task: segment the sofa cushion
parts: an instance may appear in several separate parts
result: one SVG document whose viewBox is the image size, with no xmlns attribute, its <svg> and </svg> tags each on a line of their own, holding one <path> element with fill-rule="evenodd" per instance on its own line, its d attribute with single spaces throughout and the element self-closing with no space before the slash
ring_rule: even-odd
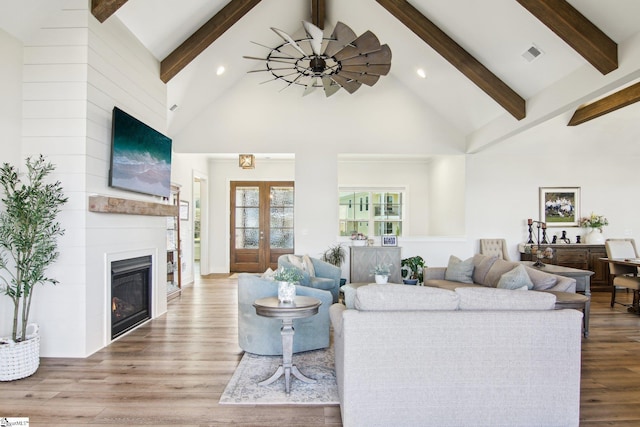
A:
<svg viewBox="0 0 640 427">
<path fill-rule="evenodd" d="M 476 254 L 473 258 L 474 268 L 472 278 L 474 283 L 486 286 L 485 279 L 488 272 L 498 258 L 497 256 L 489 256 L 481 254 Z"/>
<path fill-rule="evenodd" d="M 523 286 L 529 289 L 533 289 L 533 284 L 524 265 L 520 264 L 511 270 L 503 274 L 499 280 L 496 287 L 498 288 L 509 289 L 513 290 L 522 288 Z"/>
<path fill-rule="evenodd" d="M 448 290 L 436 288 L 419 286 L 410 286 L 398 284 L 369 284 L 371 285 L 359 287 L 356 292 L 355 305 L 355 309 L 363 311 L 393 311 L 416 310 L 456 310 L 458 306 L 458 297 L 455 292 Z"/>
<path fill-rule="evenodd" d="M 499 289 L 475 287 L 462 287 L 456 289 L 455 292 L 460 298 L 459 310 L 495 310 L 499 311 L 504 310 L 551 310 L 555 308 L 556 297 L 553 294 L 544 292 L 521 292 L 505 289 Z"/>
<path fill-rule="evenodd" d="M 527 266 L 525 268 L 533 284 L 533 290 L 547 290 L 553 288 L 556 284 L 558 280 L 555 275 L 540 271 L 534 268 Z"/>
<path fill-rule="evenodd" d="M 462 261 L 455 256 L 451 255 L 449 261 L 445 275 L 445 280 L 447 280 L 465 283 L 473 283 L 473 279 L 472 277 L 474 268 L 473 259 L 474 258 L 470 258 L 464 261 Z"/>
<path fill-rule="evenodd" d="M 490 269 L 485 278 L 485 285 L 495 288 L 502 275 L 516 267 L 520 263 L 508 261 L 501 259 L 497 259 L 493 264 Z"/>
<path fill-rule="evenodd" d="M 434 287 L 442 289 L 454 290 L 459 287 L 481 287 L 482 285 L 471 283 L 467 283 L 455 282 L 442 279 L 431 279 L 424 281 L 424 286 L 430 287 Z"/>
</svg>

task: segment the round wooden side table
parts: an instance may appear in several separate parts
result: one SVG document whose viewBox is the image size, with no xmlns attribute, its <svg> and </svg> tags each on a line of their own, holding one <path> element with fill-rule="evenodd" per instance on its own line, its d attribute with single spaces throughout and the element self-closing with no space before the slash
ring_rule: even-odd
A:
<svg viewBox="0 0 640 427">
<path fill-rule="evenodd" d="M 290 391 L 291 374 L 305 383 L 315 383 L 316 380 L 309 378 L 302 374 L 292 362 L 294 329 L 293 324 L 294 319 L 310 317 L 318 313 L 318 309 L 322 302 L 316 298 L 304 296 L 295 296 L 293 303 L 280 303 L 277 297 L 270 297 L 258 299 L 253 304 L 256 310 L 257 315 L 265 317 L 281 319 L 282 323 L 281 331 L 283 351 L 283 359 L 282 363 L 271 377 L 259 383 L 259 385 L 267 385 L 272 383 L 278 379 L 283 375 L 285 376 L 285 390 L 288 395 Z"/>
</svg>

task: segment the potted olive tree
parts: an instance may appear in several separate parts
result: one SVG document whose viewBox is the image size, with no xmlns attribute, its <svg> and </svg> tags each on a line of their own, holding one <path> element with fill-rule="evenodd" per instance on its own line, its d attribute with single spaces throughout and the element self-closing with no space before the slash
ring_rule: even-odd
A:
<svg viewBox="0 0 640 427">
<path fill-rule="evenodd" d="M 56 219 L 63 204 L 69 199 L 63 195 L 61 182 L 47 183 L 46 178 L 55 168 L 41 156 L 26 159 L 26 172 L 22 174 L 10 164 L 4 163 L 0 171 L 0 186 L 2 190 L 2 210 L 0 214 L 0 291 L 10 298 L 13 304 L 13 326 L 10 338 L 0 339 L 0 380 L 7 381 L 26 377 L 34 373 L 39 365 L 39 336 L 36 325 L 29 324 L 29 317 L 35 285 L 49 283 L 54 284 L 59 283 L 46 275 L 46 269 L 58 258 L 57 237 L 63 235 L 64 231 Z M 27 179 L 24 184 L 22 178 Z"/>
</svg>

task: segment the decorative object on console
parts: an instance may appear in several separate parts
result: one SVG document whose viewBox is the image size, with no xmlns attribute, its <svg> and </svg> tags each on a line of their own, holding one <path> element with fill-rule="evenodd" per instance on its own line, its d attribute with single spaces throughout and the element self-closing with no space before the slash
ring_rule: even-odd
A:
<svg viewBox="0 0 640 427">
<path fill-rule="evenodd" d="M 367 236 L 362 233 L 353 232 L 351 235 L 352 245 L 355 246 L 366 246 L 368 242 L 368 240 Z"/>
<path fill-rule="evenodd" d="M 424 260 L 421 256 L 417 255 L 412 257 L 406 258 L 401 260 L 401 274 L 403 278 L 403 283 L 408 284 L 414 285 L 418 283 L 422 283 L 423 279 L 423 270 L 426 266 Z"/>
<path fill-rule="evenodd" d="M 383 235 L 381 241 L 381 245 L 384 246 L 397 246 L 397 236 L 395 235 L 390 234 L 386 235 Z"/>
<path fill-rule="evenodd" d="M 268 72 L 273 76 L 273 80 L 283 80 L 287 85 L 282 89 L 295 85 L 305 86 L 303 97 L 318 88 L 323 88 L 327 97 L 331 96 L 341 88 L 352 94 L 363 84 L 372 86 L 378 81 L 380 76 L 388 74 L 391 64 L 391 51 L 387 44 L 381 45 L 377 37 L 370 30 L 358 37 L 351 28 L 341 22 L 337 23 L 330 38 L 324 39 L 323 30 L 308 22 L 302 21 L 306 37 L 297 39 L 277 28 L 270 28 L 285 42 L 273 48 L 266 47 L 271 51 L 264 58 L 247 56 L 243 58 L 266 62 L 266 69 L 253 70 L 248 72 Z"/>
<path fill-rule="evenodd" d="M 591 231 L 587 234 L 585 239 L 587 244 L 603 244 L 605 240 L 602 232 L 603 227 L 609 225 L 608 219 L 601 215 L 597 215 L 592 212 L 590 216 L 581 218 L 580 221 L 580 226 L 584 228 L 591 228 Z"/>
<path fill-rule="evenodd" d="M 381 263 L 376 265 L 373 270 L 371 274 L 374 275 L 375 281 L 378 284 L 384 284 L 388 282 L 388 278 L 391 271 L 392 265 L 390 264 Z"/>
<path fill-rule="evenodd" d="M 534 266 L 539 267 L 545 267 L 541 260 L 546 257 L 543 250 L 541 248 L 541 244 L 548 244 L 546 232 L 546 223 L 539 221 L 533 221 L 532 219 L 528 219 L 527 222 L 528 226 L 529 236 L 527 244 L 536 245 L 536 248 L 531 252 L 536 254 L 537 259 Z M 535 223 L 537 230 L 537 241 L 533 242 L 532 232 L 532 228 Z M 551 251 L 551 256 L 547 257 L 551 259 L 553 255 Z M 542 229 L 542 238 L 540 233 Z"/>
<path fill-rule="evenodd" d="M 239 154 L 239 167 L 243 169 L 254 169 L 255 167 L 255 156 L 252 154 Z"/>
<path fill-rule="evenodd" d="M 48 176 L 55 168 L 51 163 L 46 162 L 44 156 L 26 158 L 26 171 L 19 173 L 18 169 L 5 162 L 0 170 L 0 185 L 2 189 L 2 198 L 3 210 L 0 214 L 0 270 L 7 273 L 2 285 L 2 293 L 11 299 L 13 306 L 13 321 L 11 338 L 0 338 L 0 381 L 9 381 L 31 376 L 39 367 L 39 347 L 40 339 L 37 325 L 29 323 L 31 303 L 36 284 L 50 283 L 55 285 L 59 281 L 46 276 L 47 268 L 58 258 L 57 237 L 65 234 L 57 219 L 61 208 L 69 199 L 64 196 L 61 182 L 46 183 Z M 26 177 L 28 182 L 22 183 L 21 177 Z"/>
<path fill-rule="evenodd" d="M 540 215 L 541 221 L 545 223 L 550 227 L 571 226 L 579 226 L 580 187 L 540 187 L 539 191 Z"/>
</svg>

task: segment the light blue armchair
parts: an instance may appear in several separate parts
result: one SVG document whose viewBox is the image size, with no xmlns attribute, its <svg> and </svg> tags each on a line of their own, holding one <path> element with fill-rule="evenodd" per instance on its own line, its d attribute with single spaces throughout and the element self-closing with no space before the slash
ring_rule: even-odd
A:
<svg viewBox="0 0 640 427">
<path fill-rule="evenodd" d="M 302 270 L 303 276 L 302 285 L 318 289 L 328 290 L 332 293 L 334 303 L 338 303 L 341 273 L 341 269 L 331 264 L 316 258 L 310 258 L 313 264 L 315 272 L 315 277 L 311 277 L 308 272 Z M 291 268 L 296 268 L 288 259 L 288 255 L 281 255 L 278 259 L 278 267 Z"/>
<path fill-rule="evenodd" d="M 246 352 L 262 355 L 282 355 L 282 341 L 281 334 L 282 320 L 258 316 L 253 305 L 256 299 L 277 295 L 278 283 L 271 280 L 263 279 L 253 274 L 241 273 L 238 277 L 238 338 L 239 346 Z M 320 299 L 322 303 L 317 314 L 307 318 L 292 320 L 295 332 L 293 343 L 293 352 L 296 353 L 329 347 L 330 337 L 330 329 L 329 308 L 333 302 L 332 294 L 328 291 L 300 285 L 296 285 L 296 295 L 315 297 Z"/>
</svg>

